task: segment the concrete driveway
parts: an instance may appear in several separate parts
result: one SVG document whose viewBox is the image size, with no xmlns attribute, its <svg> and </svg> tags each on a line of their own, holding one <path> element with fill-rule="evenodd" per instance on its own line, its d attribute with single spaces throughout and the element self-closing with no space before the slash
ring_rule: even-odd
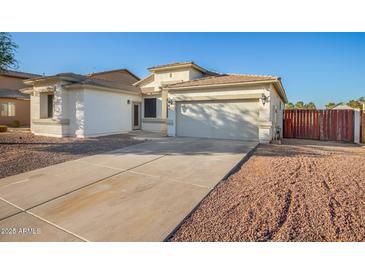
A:
<svg viewBox="0 0 365 274">
<path fill-rule="evenodd" d="M 242 160 L 258 143 L 252 142 L 188 138 L 162 138 L 110 152 L 83 158 L 9 177 L 0 180 L 0 241 L 163 241 L 224 176 Z"/>
</svg>

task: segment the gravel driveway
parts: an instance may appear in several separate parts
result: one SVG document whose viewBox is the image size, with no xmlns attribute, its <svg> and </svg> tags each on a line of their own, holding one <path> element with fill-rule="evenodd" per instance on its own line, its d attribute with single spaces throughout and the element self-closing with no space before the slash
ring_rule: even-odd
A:
<svg viewBox="0 0 365 274">
<path fill-rule="evenodd" d="M 121 148 L 141 142 L 132 138 L 130 135 L 126 134 L 113 135 L 93 138 L 79 139 L 81 138 L 62 138 L 35 136 L 28 132 L 14 131 L 15 132 L 0 133 L 0 178 L 2 178 L 20 173 L 75 159 L 90 155 Z"/>
<path fill-rule="evenodd" d="M 365 149 L 351 145 L 301 140 L 285 140 L 283 145 L 260 145 L 252 157 L 242 166 L 240 170 L 218 185 L 191 216 L 184 223 L 171 240 L 176 241 L 365 241 Z"/>
</svg>

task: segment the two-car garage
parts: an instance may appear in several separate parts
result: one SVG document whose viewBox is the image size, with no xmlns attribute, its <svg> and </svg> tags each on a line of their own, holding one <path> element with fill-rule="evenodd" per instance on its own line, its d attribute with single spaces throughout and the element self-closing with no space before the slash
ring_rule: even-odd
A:
<svg viewBox="0 0 365 274">
<path fill-rule="evenodd" d="M 259 114 L 258 105 L 258 99 L 246 99 L 244 100 L 217 100 L 211 101 L 207 100 L 201 101 L 186 101 L 176 102 L 176 135 L 181 136 L 208 138 L 225 139 L 234 139 L 250 141 L 258 141 L 259 137 L 258 118 Z"/>
</svg>

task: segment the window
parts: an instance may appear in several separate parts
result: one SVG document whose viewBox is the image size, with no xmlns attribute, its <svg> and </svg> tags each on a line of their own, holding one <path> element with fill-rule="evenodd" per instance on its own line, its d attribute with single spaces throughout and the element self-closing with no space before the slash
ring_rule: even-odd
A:
<svg viewBox="0 0 365 274">
<path fill-rule="evenodd" d="M 47 97 L 47 103 L 48 107 L 47 114 L 47 118 L 52 118 L 53 116 L 53 102 L 54 96 L 53 94 L 49 94 Z"/>
<path fill-rule="evenodd" d="M 11 102 L 7 102 L 3 103 L 0 103 L 0 116 L 6 117 L 10 117 L 15 116 L 15 103 Z"/>
<path fill-rule="evenodd" d="M 156 98 L 145 98 L 144 101 L 144 117 L 147 118 L 156 118 Z"/>
</svg>

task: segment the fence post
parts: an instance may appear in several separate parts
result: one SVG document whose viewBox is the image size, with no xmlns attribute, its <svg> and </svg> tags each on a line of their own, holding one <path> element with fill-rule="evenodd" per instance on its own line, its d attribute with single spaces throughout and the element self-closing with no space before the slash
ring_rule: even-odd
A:
<svg viewBox="0 0 365 274">
<path fill-rule="evenodd" d="M 354 132 L 353 130 L 354 138 L 354 143 L 360 143 L 361 138 L 360 134 L 361 118 L 361 113 L 360 109 L 354 109 Z"/>
<path fill-rule="evenodd" d="M 364 143 L 365 143 L 365 104 L 364 102 L 361 116 L 362 129 L 361 132 L 362 130 L 361 142 Z"/>
</svg>

